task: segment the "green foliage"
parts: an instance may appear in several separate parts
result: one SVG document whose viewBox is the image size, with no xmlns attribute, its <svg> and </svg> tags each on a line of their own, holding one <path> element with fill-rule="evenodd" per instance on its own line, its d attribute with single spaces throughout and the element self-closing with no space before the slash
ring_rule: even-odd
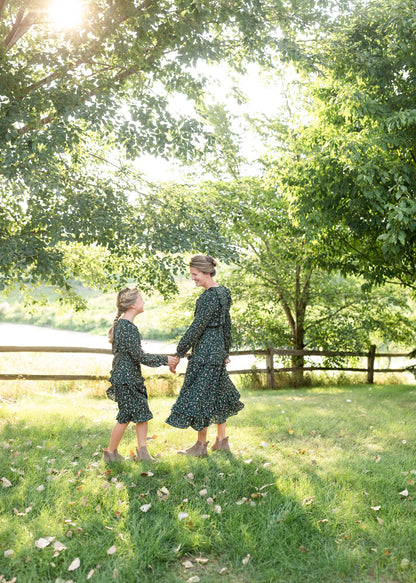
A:
<svg viewBox="0 0 416 583">
<path fill-rule="evenodd" d="M 196 250 L 202 237 L 179 240 L 170 232 L 161 246 L 156 223 L 146 231 L 143 206 L 133 204 L 143 186 L 140 176 L 131 172 L 125 158 L 133 159 L 144 152 L 189 160 L 213 144 L 213 134 L 194 108 L 187 114 L 173 113 L 172 102 L 179 95 L 202 105 L 204 78 L 195 69 L 196 63 L 224 61 L 242 70 L 249 60 L 267 60 L 267 53 L 276 43 L 274 30 L 280 19 L 284 25 L 291 7 L 255 0 L 246 3 L 203 1 L 198 3 L 147 1 L 139 5 L 133 1 L 92 0 L 84 3 L 84 21 L 77 30 L 55 30 L 47 18 L 47 0 L 19 1 L 6 0 L 0 4 L 0 96 L 1 102 L 0 125 L 0 287 L 5 288 L 15 284 L 30 285 L 45 282 L 67 292 L 76 274 L 64 260 L 64 244 L 99 245 L 111 255 L 103 264 L 108 277 L 108 285 L 115 287 L 130 278 L 140 278 L 144 285 L 169 295 L 175 288 L 171 275 L 178 263 L 173 254 Z"/>
<path fill-rule="evenodd" d="M 328 267 L 358 274 L 375 283 L 395 279 L 413 288 L 416 271 L 415 256 L 416 212 L 415 93 L 415 9 L 413 0 L 374 0 L 354 5 L 350 13 L 336 20 L 314 48 L 321 58 L 321 74 L 315 76 L 306 89 L 309 117 L 305 126 L 294 129 L 287 156 L 277 162 L 275 176 L 293 202 L 293 212 L 299 221 L 306 225 L 309 239 L 321 241 L 321 261 Z"/>
</svg>

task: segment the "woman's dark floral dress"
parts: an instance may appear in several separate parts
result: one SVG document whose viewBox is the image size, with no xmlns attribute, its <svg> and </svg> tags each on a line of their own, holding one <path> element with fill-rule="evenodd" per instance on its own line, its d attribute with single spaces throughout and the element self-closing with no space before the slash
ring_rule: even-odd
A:
<svg viewBox="0 0 416 583">
<path fill-rule="evenodd" d="M 167 365 L 169 358 L 165 355 L 146 354 L 141 347 L 141 337 L 138 329 L 135 324 L 126 319 L 120 319 L 114 328 L 113 347 L 114 356 L 110 376 L 111 385 L 106 391 L 109 398 L 117 402 L 119 410 L 116 420 L 122 424 L 130 422 L 138 423 L 147 421 L 153 417 L 148 405 L 147 394 L 141 370 L 141 364 L 152 367 Z"/>
<path fill-rule="evenodd" d="M 197 300 L 195 309 L 194 320 L 185 333 L 178 345 L 176 352 L 178 356 L 183 357 L 192 348 L 184 382 L 177 400 L 166 422 L 171 425 L 178 428 L 186 428 L 190 426 L 199 432 L 212 423 L 220 424 L 225 422 L 228 417 L 237 414 L 245 405 L 239 400 L 240 394 L 230 379 L 227 371 L 225 362 L 228 357 L 231 341 L 231 322 L 229 313 L 231 302 L 231 295 L 229 290 L 223 286 L 206 289 Z"/>
</svg>

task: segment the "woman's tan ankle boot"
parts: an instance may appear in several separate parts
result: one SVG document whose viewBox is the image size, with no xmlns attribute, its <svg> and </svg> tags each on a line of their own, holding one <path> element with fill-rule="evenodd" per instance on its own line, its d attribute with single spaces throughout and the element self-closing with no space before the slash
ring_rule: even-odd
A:
<svg viewBox="0 0 416 583">
<path fill-rule="evenodd" d="M 230 448 L 228 440 L 230 438 L 226 437 L 220 441 L 218 437 L 217 437 L 215 442 L 211 448 L 214 451 L 224 450 L 225 451 L 230 451 Z"/>
<path fill-rule="evenodd" d="M 208 455 L 207 452 L 207 446 L 209 442 L 207 442 L 204 444 L 197 440 L 195 444 L 192 446 L 184 450 L 179 450 L 178 453 L 182 455 L 187 455 L 195 457 L 205 457 Z"/>
</svg>

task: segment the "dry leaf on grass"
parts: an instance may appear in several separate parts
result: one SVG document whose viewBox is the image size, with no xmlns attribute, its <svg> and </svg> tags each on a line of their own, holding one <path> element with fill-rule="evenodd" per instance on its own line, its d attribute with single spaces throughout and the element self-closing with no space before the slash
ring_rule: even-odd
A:
<svg viewBox="0 0 416 583">
<path fill-rule="evenodd" d="M 80 560 L 81 559 L 77 558 L 75 559 L 74 559 L 68 568 L 68 571 L 73 571 L 79 568 L 80 566 Z"/>
<path fill-rule="evenodd" d="M 372 506 L 371 509 L 375 511 L 377 511 L 381 509 L 381 505 L 377 505 L 379 506 Z"/>
<path fill-rule="evenodd" d="M 250 558 L 250 554 L 247 554 L 245 558 L 242 559 L 242 564 L 245 565 L 249 562 Z"/>
<path fill-rule="evenodd" d="M 180 521 L 188 517 L 189 516 L 188 513 L 184 512 L 179 512 L 178 514 L 178 518 Z"/>
<path fill-rule="evenodd" d="M 185 568 L 186 569 L 190 569 L 194 567 L 193 563 L 191 561 L 187 560 L 182 563 L 182 564 Z"/>
<path fill-rule="evenodd" d="M 6 558 L 10 558 L 14 555 L 14 551 L 11 549 L 9 549 L 4 551 L 4 557 Z"/>
<path fill-rule="evenodd" d="M 140 507 L 140 510 L 145 513 L 149 511 L 152 505 L 150 504 L 152 503 L 147 503 L 149 504 L 145 504 Z"/>
<path fill-rule="evenodd" d="M 35 547 L 41 550 L 47 547 L 55 538 L 56 537 L 48 537 L 42 538 L 42 537 L 35 541 Z"/>
<path fill-rule="evenodd" d="M 117 550 L 115 545 L 113 545 L 107 550 L 107 554 L 111 556 L 112 555 L 116 553 L 116 549 Z"/>
<path fill-rule="evenodd" d="M 3 488 L 12 487 L 12 483 L 7 479 L 8 478 L 2 477 L 2 486 Z"/>
<path fill-rule="evenodd" d="M 400 496 L 404 497 L 408 497 L 409 495 L 409 493 L 407 489 L 404 490 L 400 492 L 399 493 Z"/>
</svg>

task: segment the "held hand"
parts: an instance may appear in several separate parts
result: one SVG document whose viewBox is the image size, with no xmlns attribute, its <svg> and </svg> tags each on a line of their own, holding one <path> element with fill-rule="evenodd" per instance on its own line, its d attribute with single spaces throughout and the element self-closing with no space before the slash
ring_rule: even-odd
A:
<svg viewBox="0 0 416 583">
<path fill-rule="evenodd" d="M 168 356 L 168 364 L 169 368 L 172 373 L 176 373 L 176 368 L 180 360 L 181 359 L 177 356 Z"/>
<path fill-rule="evenodd" d="M 229 364 L 230 363 L 230 359 L 228 356 L 226 360 L 225 359 L 225 364 Z"/>
</svg>

